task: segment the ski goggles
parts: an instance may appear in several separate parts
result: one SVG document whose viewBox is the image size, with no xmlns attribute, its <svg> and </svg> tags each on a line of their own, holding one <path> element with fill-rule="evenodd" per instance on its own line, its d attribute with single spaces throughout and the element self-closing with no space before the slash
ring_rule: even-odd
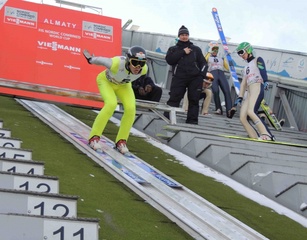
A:
<svg viewBox="0 0 307 240">
<path fill-rule="evenodd" d="M 142 60 L 130 59 L 129 62 L 134 68 L 140 67 L 141 68 L 145 66 L 146 62 L 146 60 Z"/>
<path fill-rule="evenodd" d="M 243 49 L 238 51 L 237 50 L 237 54 L 240 56 L 242 56 L 246 53 L 245 49 Z"/>
</svg>

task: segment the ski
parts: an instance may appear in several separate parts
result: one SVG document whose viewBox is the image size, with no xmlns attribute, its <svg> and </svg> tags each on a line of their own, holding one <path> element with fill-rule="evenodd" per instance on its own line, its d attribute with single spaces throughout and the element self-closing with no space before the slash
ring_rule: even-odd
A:
<svg viewBox="0 0 307 240">
<path fill-rule="evenodd" d="M 236 93 L 238 96 L 240 89 L 240 83 L 235 69 L 234 62 L 230 54 L 227 42 L 221 23 L 218 13 L 217 9 L 216 8 L 212 8 L 212 15 L 214 19 L 216 25 L 220 38 L 220 40 L 222 44 L 230 70 L 231 75 Z"/>
<path fill-rule="evenodd" d="M 267 118 L 270 123 L 275 129 L 279 131 L 283 129 L 282 128 L 279 121 L 268 105 L 265 101 L 264 99 L 263 99 L 260 106 L 261 106 L 262 109 Z"/>
<path fill-rule="evenodd" d="M 261 143 L 265 143 L 281 145 L 294 147 L 307 148 L 307 145 L 303 144 L 296 143 L 290 142 L 275 141 L 265 140 L 254 139 L 243 136 L 233 135 L 224 135 L 222 134 L 218 136 L 232 139 L 245 140 L 257 142 Z"/>
<path fill-rule="evenodd" d="M 148 182 L 141 177 L 136 174 L 130 170 L 113 158 L 106 153 L 104 152 L 96 151 L 95 152 L 101 156 L 107 163 L 116 167 L 122 172 L 129 177 L 135 181 L 140 184 L 149 184 Z M 71 135 L 85 145 L 88 146 L 88 150 L 89 149 L 93 151 L 94 151 L 94 150 L 89 147 L 88 145 L 88 140 L 83 137 L 77 133 L 73 132 L 70 132 Z"/>
<path fill-rule="evenodd" d="M 135 164 L 142 169 L 156 178 L 168 186 L 172 188 L 182 188 L 182 185 L 166 176 L 166 175 L 160 172 L 149 165 L 145 162 L 141 161 L 139 158 L 132 154 L 133 153 L 128 152 L 127 154 L 123 154 L 126 158 Z M 107 145 L 111 147 L 114 147 L 114 143 L 113 143 L 103 136 L 102 136 L 100 140 L 100 142 Z"/>
</svg>

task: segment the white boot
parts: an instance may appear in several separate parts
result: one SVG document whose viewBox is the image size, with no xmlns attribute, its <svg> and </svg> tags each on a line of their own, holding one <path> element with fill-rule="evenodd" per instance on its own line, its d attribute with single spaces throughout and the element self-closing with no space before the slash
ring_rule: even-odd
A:
<svg viewBox="0 0 307 240">
<path fill-rule="evenodd" d="M 266 135 L 268 134 L 263 134 L 257 139 L 260 140 L 271 141 L 275 141 L 275 137 L 274 136 Z"/>
<path fill-rule="evenodd" d="M 102 151 L 102 147 L 100 143 L 99 144 L 100 140 L 100 137 L 98 136 L 93 136 L 89 141 L 89 146 L 96 151 Z"/>
<path fill-rule="evenodd" d="M 122 140 L 119 140 L 116 144 L 116 148 L 120 153 L 124 154 L 129 152 L 129 151 L 126 144 L 126 140 L 120 139 Z"/>
</svg>

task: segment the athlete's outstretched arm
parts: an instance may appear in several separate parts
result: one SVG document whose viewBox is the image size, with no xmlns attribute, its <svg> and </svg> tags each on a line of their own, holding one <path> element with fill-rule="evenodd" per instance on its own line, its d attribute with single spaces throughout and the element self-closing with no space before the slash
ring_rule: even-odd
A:
<svg viewBox="0 0 307 240">
<path fill-rule="evenodd" d="M 109 69 L 111 68 L 112 64 L 112 60 L 111 58 L 101 57 L 95 57 L 95 56 L 90 54 L 88 50 L 85 49 L 83 52 L 84 57 L 85 57 L 89 64 L 101 65 L 107 67 Z"/>
</svg>

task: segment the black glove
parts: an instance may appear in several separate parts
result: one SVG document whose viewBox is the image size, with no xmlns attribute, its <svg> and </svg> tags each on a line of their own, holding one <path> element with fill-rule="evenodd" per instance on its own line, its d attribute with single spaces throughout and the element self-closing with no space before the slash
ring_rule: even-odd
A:
<svg viewBox="0 0 307 240">
<path fill-rule="evenodd" d="M 91 60 L 94 55 L 91 55 L 88 50 L 84 49 L 86 50 L 83 50 L 83 54 L 86 59 L 87 60 L 89 64 L 91 64 Z"/>
<path fill-rule="evenodd" d="M 139 87 L 138 91 L 141 96 L 145 96 L 146 94 L 145 89 L 143 87 Z"/>
<path fill-rule="evenodd" d="M 150 93 L 151 92 L 153 87 L 149 84 L 145 86 L 145 91 L 146 93 Z"/>
</svg>

